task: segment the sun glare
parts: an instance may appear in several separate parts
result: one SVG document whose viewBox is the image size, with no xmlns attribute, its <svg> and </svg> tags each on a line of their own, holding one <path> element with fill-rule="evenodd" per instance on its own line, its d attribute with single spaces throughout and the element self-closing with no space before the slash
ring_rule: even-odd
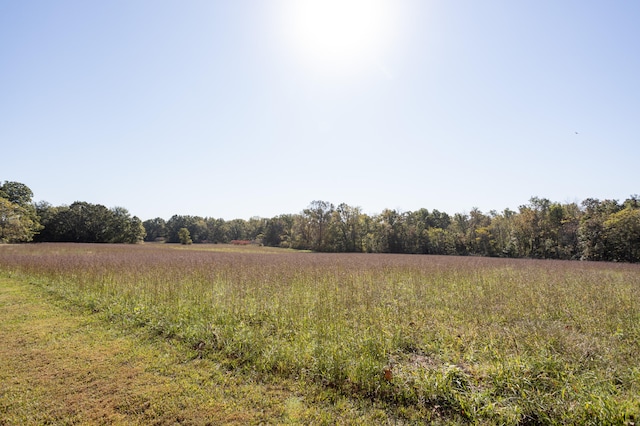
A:
<svg viewBox="0 0 640 426">
<path fill-rule="evenodd" d="M 314 67 L 335 70 L 358 66 L 368 61 L 377 60 L 389 43 L 392 35 L 391 0 L 290 0 L 285 3 L 284 20 L 285 36 L 300 58 L 306 63 Z"/>
</svg>

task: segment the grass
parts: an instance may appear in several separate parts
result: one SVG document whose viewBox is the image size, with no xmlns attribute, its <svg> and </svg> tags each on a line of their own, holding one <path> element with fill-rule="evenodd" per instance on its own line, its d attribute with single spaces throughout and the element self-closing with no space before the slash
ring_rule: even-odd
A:
<svg viewBox="0 0 640 426">
<path fill-rule="evenodd" d="M 125 425 L 222 424 L 313 424 L 332 423 L 332 419 L 340 419 L 353 424 L 373 424 L 381 417 L 381 411 L 370 406 L 364 412 L 358 403 L 339 396 L 332 403 L 320 389 L 286 380 L 258 381 L 250 375 L 237 374 L 222 368 L 215 360 L 194 356 L 194 351 L 172 340 L 154 338 L 107 324 L 101 317 L 60 301 L 54 303 L 37 288 L 21 280 L 0 278 L 0 363 L 0 425 L 19 425 L 120 424 Z"/>
<path fill-rule="evenodd" d="M 107 324 L 124 338 L 172 346 L 176 359 L 168 360 L 164 368 L 182 364 L 186 375 L 202 375 L 211 370 L 248 381 L 247 395 L 260 394 L 260 387 L 279 386 L 289 390 L 262 421 L 270 423 L 297 422 L 417 423 L 421 422 L 501 424 L 634 424 L 640 415 L 640 369 L 636 361 L 640 346 L 640 266 L 619 264 L 425 256 L 299 253 L 252 247 L 147 245 L 119 246 L 49 244 L 1 247 L 0 273 L 12 282 L 27 280 L 60 302 L 91 311 L 91 321 Z M 173 406 L 190 393 L 171 392 L 173 399 L 157 394 L 153 404 Z M 237 393 L 229 397 L 236 403 L 249 405 L 240 412 L 252 412 L 257 402 Z M 194 400 L 191 407 L 208 406 L 202 400 Z M 76 333 L 79 337 L 93 334 L 93 329 Z M 104 360 L 114 360 L 115 354 L 104 354 Z M 132 349 L 122 349 L 118 354 L 130 354 Z"/>
<path fill-rule="evenodd" d="M 2 283 L 3 326 L 1 330 L 3 345 L 1 356 L 3 362 L 0 412 L 3 424 L 60 424 L 91 423 L 168 424 L 188 418 L 196 421 L 210 417 L 226 421 L 234 419 L 239 421 L 251 419 L 253 406 L 249 406 L 245 418 L 239 418 L 235 410 L 231 417 L 220 416 L 218 411 L 225 403 L 204 394 L 202 390 L 192 385 L 196 375 L 204 376 L 199 367 L 223 382 L 222 374 L 210 365 L 196 364 L 190 366 L 189 371 L 182 367 L 184 356 L 168 343 L 158 344 L 143 343 L 105 327 L 94 318 L 77 313 L 70 313 L 59 307 L 53 307 L 35 299 L 24 285 L 4 279 Z M 239 393 L 225 404 L 241 399 Z M 190 387 L 196 392 L 184 392 Z"/>
</svg>

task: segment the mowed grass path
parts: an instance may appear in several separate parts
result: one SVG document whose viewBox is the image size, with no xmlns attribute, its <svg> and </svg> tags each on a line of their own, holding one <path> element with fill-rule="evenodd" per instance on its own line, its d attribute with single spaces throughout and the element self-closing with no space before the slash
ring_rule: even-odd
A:
<svg viewBox="0 0 640 426">
<path fill-rule="evenodd" d="M 68 425 L 72 424 L 137 425 L 274 424 L 323 423 L 327 419 L 339 419 L 347 423 L 371 423 L 376 418 L 371 410 L 365 415 L 346 401 L 338 406 L 308 397 L 308 403 L 295 384 L 280 380 L 277 384 L 259 383 L 250 377 L 222 370 L 215 361 L 193 357 L 193 353 L 169 340 L 127 333 L 91 313 L 52 299 L 39 288 L 17 279 L 0 278 L 0 407 L 0 425 Z"/>
</svg>

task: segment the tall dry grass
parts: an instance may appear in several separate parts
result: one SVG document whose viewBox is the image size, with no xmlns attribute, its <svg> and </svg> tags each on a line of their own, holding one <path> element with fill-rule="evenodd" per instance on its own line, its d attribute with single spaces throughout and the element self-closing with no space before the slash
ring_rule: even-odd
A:
<svg viewBox="0 0 640 426">
<path fill-rule="evenodd" d="M 0 252 L 0 272 L 27 278 L 63 298 L 87 307 L 129 327 L 141 327 L 156 334 L 186 342 L 198 356 L 218 356 L 229 368 L 244 369 L 263 376 L 296 378 L 317 383 L 345 394 L 393 405 L 406 418 L 448 419 L 509 424 L 530 423 L 632 424 L 640 413 L 640 368 L 637 361 L 640 345 L 640 265 L 428 256 L 304 253 L 211 246 L 187 247 L 163 245 L 116 246 L 47 244 L 4 247 Z"/>
</svg>

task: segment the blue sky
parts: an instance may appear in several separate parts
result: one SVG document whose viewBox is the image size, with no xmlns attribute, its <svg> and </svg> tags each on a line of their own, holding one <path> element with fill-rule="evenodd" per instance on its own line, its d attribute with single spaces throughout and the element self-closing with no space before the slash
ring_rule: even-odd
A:
<svg viewBox="0 0 640 426">
<path fill-rule="evenodd" d="M 374 215 L 386 208 L 408 211 L 423 207 L 448 212 L 515 209 L 534 195 L 561 202 L 579 202 L 588 197 L 623 200 L 640 190 L 640 1 L 482 1 L 354 0 L 353 6 L 331 0 L 319 6 L 310 0 L 148 1 L 0 1 L 0 179 L 26 183 L 39 199 L 61 206 L 78 200 L 125 208 L 142 219 L 187 214 L 230 219 L 301 212 L 313 199 L 348 204 Z"/>
</svg>

